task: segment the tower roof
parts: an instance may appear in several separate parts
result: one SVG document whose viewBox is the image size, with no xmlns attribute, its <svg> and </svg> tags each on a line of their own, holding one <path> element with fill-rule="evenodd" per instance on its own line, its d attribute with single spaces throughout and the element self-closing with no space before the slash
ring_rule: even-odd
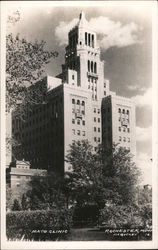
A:
<svg viewBox="0 0 158 250">
<path fill-rule="evenodd" d="M 85 17 L 85 14 L 82 10 L 79 16 L 78 28 L 79 27 L 85 27 L 83 28 L 87 27 L 85 28 L 90 28 L 89 24 Z"/>
</svg>

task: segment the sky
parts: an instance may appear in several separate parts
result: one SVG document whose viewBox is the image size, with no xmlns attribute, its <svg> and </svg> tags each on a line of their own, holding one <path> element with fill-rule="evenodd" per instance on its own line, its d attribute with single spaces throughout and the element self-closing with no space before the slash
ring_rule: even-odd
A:
<svg viewBox="0 0 158 250">
<path fill-rule="evenodd" d="M 28 41 L 41 40 L 45 40 L 47 49 L 59 52 L 59 56 L 51 61 L 45 70 L 47 74 L 54 76 L 61 72 L 61 65 L 64 61 L 65 46 L 67 45 L 67 35 L 70 29 L 76 24 L 81 11 L 85 12 L 86 18 L 92 28 L 97 32 L 98 44 L 101 49 L 101 59 L 105 61 L 105 78 L 110 80 L 110 89 L 119 95 L 132 98 L 136 101 L 136 129 L 137 151 L 137 165 L 143 170 L 143 183 L 151 183 L 152 134 L 152 21 L 152 11 L 150 6 L 136 6 L 131 4 L 131 6 L 121 5 L 114 6 L 104 3 L 104 6 L 89 4 L 89 6 L 80 3 L 70 7 L 64 6 L 61 1 L 58 7 L 45 4 L 41 6 L 32 2 L 28 3 L 20 1 L 7 5 L 7 12 L 11 13 L 15 10 L 20 10 L 20 21 L 13 26 L 9 27 L 8 31 L 14 34 L 19 33 L 21 37 L 25 37 Z"/>
</svg>

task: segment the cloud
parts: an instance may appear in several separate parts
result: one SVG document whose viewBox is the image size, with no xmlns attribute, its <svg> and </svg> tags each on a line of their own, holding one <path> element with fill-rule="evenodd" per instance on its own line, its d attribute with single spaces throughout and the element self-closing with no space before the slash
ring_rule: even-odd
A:
<svg viewBox="0 0 158 250">
<path fill-rule="evenodd" d="M 118 21 L 114 21 L 110 19 L 107 17 L 99 16 L 101 17 L 92 18 L 90 19 L 89 24 L 98 35 L 98 42 L 101 47 L 106 50 L 107 49 L 114 46 L 121 47 L 127 46 L 130 45 L 141 42 L 138 37 L 138 33 L 141 29 L 137 24 L 133 22 L 126 24 L 124 24 Z M 55 35 L 58 41 L 59 41 L 59 45 L 62 45 L 67 44 L 67 35 L 70 29 L 74 27 L 77 23 L 78 19 L 73 19 L 72 21 L 68 22 L 63 22 L 63 21 L 59 23 L 55 30 Z"/>
<path fill-rule="evenodd" d="M 151 126 L 146 128 L 138 127 L 137 125 L 136 130 L 136 137 L 138 142 L 144 142 L 150 140 L 151 142 L 152 136 L 152 128 Z"/>
<path fill-rule="evenodd" d="M 132 91 L 138 91 L 145 92 L 146 90 L 146 88 L 145 87 L 141 87 L 138 85 L 128 85 L 127 88 Z"/>
<path fill-rule="evenodd" d="M 69 22 L 61 21 L 57 27 L 55 29 L 55 34 L 56 38 L 59 42 L 59 44 L 60 46 L 65 45 L 68 43 L 68 32 L 77 24 L 78 20 L 79 19 L 73 19 L 73 20 Z"/>
<path fill-rule="evenodd" d="M 152 104 L 152 88 L 148 88 L 150 89 L 147 89 L 145 93 L 142 95 L 137 95 L 133 97 L 134 100 L 136 104 L 136 106 L 141 107 L 147 106 L 151 106 Z"/>
<path fill-rule="evenodd" d="M 151 157 L 148 155 L 144 153 L 140 153 L 137 155 L 137 159 L 136 161 L 137 167 L 141 170 L 142 174 L 142 184 L 152 184 L 152 166 Z"/>
</svg>

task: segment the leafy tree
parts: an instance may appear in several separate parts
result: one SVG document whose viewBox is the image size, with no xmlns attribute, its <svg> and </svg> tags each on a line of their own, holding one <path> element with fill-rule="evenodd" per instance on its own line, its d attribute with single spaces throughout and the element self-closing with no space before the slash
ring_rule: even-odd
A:
<svg viewBox="0 0 158 250">
<path fill-rule="evenodd" d="M 121 147 L 117 144 L 113 144 L 111 153 L 109 155 L 109 151 L 104 150 L 106 149 L 101 149 L 101 154 L 104 154 L 103 158 L 103 162 L 104 168 L 103 166 L 105 188 L 106 187 L 111 187 L 110 190 L 115 192 L 115 196 L 113 198 L 113 202 L 117 204 L 126 204 L 135 203 L 137 198 L 137 186 L 139 183 L 140 178 L 141 174 L 140 170 L 137 167 L 133 160 L 133 156 L 130 152 L 130 151 L 122 147 Z"/>
<path fill-rule="evenodd" d="M 27 202 L 27 204 L 27 209 L 35 210 L 40 209 L 50 209 L 55 207 L 59 208 L 65 206 L 65 198 L 61 190 L 62 190 L 62 182 L 61 177 L 58 176 L 53 173 L 50 173 L 43 176 L 33 176 L 29 184 L 30 188 L 26 194 L 25 198 L 25 202 L 27 200 L 25 203 L 25 206 Z"/>
<path fill-rule="evenodd" d="M 49 51 L 45 48 L 46 42 L 42 40 L 43 41 L 28 41 L 19 34 L 14 35 L 10 32 L 9 25 L 11 29 L 11 27 L 17 23 L 20 19 L 20 13 L 17 9 L 17 11 L 9 15 L 7 20 L 8 26 L 8 31 L 6 37 L 6 110 L 9 114 L 13 109 L 17 111 L 13 114 L 24 121 L 29 110 L 32 110 L 33 105 L 38 104 L 46 104 L 46 99 L 43 103 L 42 92 L 40 89 L 33 91 L 27 86 L 34 86 L 34 83 L 42 77 L 44 73 L 45 66 L 49 63 L 52 58 L 56 58 L 59 54 L 55 51 Z M 14 147 L 14 153 L 16 148 L 18 152 L 21 141 L 7 135 L 6 138 L 6 142 L 7 152 L 10 151 L 10 147 Z"/>
<path fill-rule="evenodd" d="M 102 170 L 101 165 L 97 158 L 95 153 L 93 152 L 93 148 L 87 140 L 82 140 L 84 141 L 74 141 L 72 145 L 70 145 L 70 150 L 66 158 L 70 165 L 71 164 L 73 169 L 72 173 L 67 173 L 67 177 L 69 180 L 69 184 L 68 184 L 70 189 L 69 192 L 71 197 L 77 201 L 78 205 L 82 206 L 83 205 L 87 203 L 87 202 L 94 203 L 94 202 L 99 203 L 100 199 L 99 198 L 100 192 L 102 193 L 101 187 L 102 185 L 101 178 L 102 180 Z"/>
<path fill-rule="evenodd" d="M 78 204 L 82 205 L 90 202 L 98 205 L 98 207 L 104 207 L 105 203 L 109 202 L 113 204 L 129 204 L 135 202 L 136 196 L 136 187 L 138 182 L 138 178 L 140 174 L 138 169 L 132 160 L 132 156 L 129 151 L 114 144 L 112 150 L 105 150 L 103 147 L 99 146 L 97 152 L 94 152 L 92 147 L 88 141 L 76 141 L 70 146 L 70 150 L 67 156 L 67 160 L 72 166 L 73 172 L 66 174 L 70 177 L 70 182 L 69 186 L 72 194 L 75 198 Z"/>
<path fill-rule="evenodd" d="M 35 100 L 30 96 L 30 92 L 27 87 L 34 84 L 38 80 L 41 78 L 44 72 L 45 65 L 49 63 L 51 59 L 56 57 L 59 54 L 55 51 L 49 51 L 45 49 L 46 41 L 33 41 L 35 42 L 28 41 L 24 38 L 23 38 L 18 34 L 14 36 L 12 33 L 8 33 L 6 37 L 6 108 L 8 112 L 13 108 L 16 108 L 18 104 L 22 102 L 25 97 L 25 102 L 34 104 Z M 17 11 L 8 17 L 8 23 L 13 25 L 20 20 L 20 13 L 21 12 Z M 23 108 L 22 106 L 21 110 L 22 112 Z M 38 94 L 41 95 L 40 91 Z"/>
<path fill-rule="evenodd" d="M 11 210 L 12 209 L 13 201 L 13 197 L 11 189 L 7 183 L 6 188 L 6 210 Z"/>
<path fill-rule="evenodd" d="M 21 207 L 19 201 L 16 199 L 15 198 L 13 203 L 12 210 L 15 211 L 20 211 L 21 209 Z"/>
</svg>

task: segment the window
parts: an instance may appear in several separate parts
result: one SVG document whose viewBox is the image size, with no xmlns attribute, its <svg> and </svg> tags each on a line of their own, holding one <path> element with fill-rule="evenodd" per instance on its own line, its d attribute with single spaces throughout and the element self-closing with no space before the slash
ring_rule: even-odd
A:
<svg viewBox="0 0 158 250">
<path fill-rule="evenodd" d="M 104 95 L 106 96 L 106 91 L 104 91 Z"/>
<path fill-rule="evenodd" d="M 77 105 L 80 105 L 80 100 L 77 100 Z"/>
<path fill-rule="evenodd" d="M 96 122 L 96 117 L 94 117 L 94 122 Z"/>
<path fill-rule="evenodd" d="M 98 142 L 100 142 L 100 137 L 98 137 Z"/>
<path fill-rule="evenodd" d="M 110 108 L 108 106 L 108 112 L 110 112 Z"/>
<path fill-rule="evenodd" d="M 119 107 L 118 112 L 119 113 L 121 113 L 121 109 Z"/>
<path fill-rule="evenodd" d="M 98 122 L 100 123 L 100 118 L 98 118 Z"/>
<path fill-rule="evenodd" d="M 82 106 L 85 106 L 85 102 L 83 100 L 82 102 Z"/>
<path fill-rule="evenodd" d="M 127 128 L 127 132 L 129 133 L 130 132 L 130 128 Z"/>
<path fill-rule="evenodd" d="M 88 89 L 90 89 L 90 85 L 88 85 Z"/>
<path fill-rule="evenodd" d="M 88 72 L 90 72 L 90 61 L 88 59 Z"/>
<path fill-rule="evenodd" d="M 122 137 L 120 135 L 119 137 L 119 141 L 122 141 Z"/>
<path fill-rule="evenodd" d="M 119 116 L 118 121 L 121 121 L 121 117 L 120 118 Z"/>
<path fill-rule="evenodd" d="M 77 135 L 80 135 L 80 130 L 77 130 Z"/>
<path fill-rule="evenodd" d="M 94 113 L 96 113 L 96 108 L 94 108 Z"/>
<path fill-rule="evenodd" d="M 123 109 L 122 113 L 125 114 L 125 110 Z"/>
<path fill-rule="evenodd" d="M 97 73 L 97 65 L 95 61 L 94 66 L 94 73 Z"/>
<path fill-rule="evenodd" d="M 72 123 L 75 124 L 75 119 L 72 119 Z"/>
<path fill-rule="evenodd" d="M 87 46 L 87 32 L 85 32 L 85 43 Z"/>
<path fill-rule="evenodd" d="M 106 83 L 104 81 L 104 88 L 106 88 Z"/>
<path fill-rule="evenodd" d="M 97 138 L 95 136 L 94 139 L 95 143 L 97 140 Z"/>
<path fill-rule="evenodd" d="M 80 124 L 80 120 L 78 118 L 77 123 L 79 126 Z"/>
<path fill-rule="evenodd" d="M 126 113 L 129 114 L 129 110 L 128 109 Z"/>
<path fill-rule="evenodd" d="M 75 135 L 75 129 L 72 129 L 72 134 Z"/>
<path fill-rule="evenodd" d="M 72 104 L 75 104 L 75 99 L 72 99 Z"/>
<path fill-rule="evenodd" d="M 93 74 L 93 62 L 91 60 L 91 71 Z"/>
<path fill-rule="evenodd" d="M 85 125 L 85 121 L 83 119 L 82 124 Z"/>
<path fill-rule="evenodd" d="M 100 128 L 98 128 L 98 132 L 100 132 Z"/>
<path fill-rule="evenodd" d="M 83 110 L 82 109 L 82 114 L 85 115 L 85 111 Z"/>
<path fill-rule="evenodd" d="M 92 46 L 94 49 L 94 35 L 92 35 Z"/>
<path fill-rule="evenodd" d="M 100 114 L 100 109 L 98 109 L 98 114 Z"/>
<path fill-rule="evenodd" d="M 74 76 L 73 74 L 72 77 L 73 81 L 75 77 Z"/>
<path fill-rule="evenodd" d="M 90 34 L 88 34 L 88 46 L 90 46 Z"/>
<path fill-rule="evenodd" d="M 124 136 L 123 141 L 126 142 L 126 138 Z"/>
<path fill-rule="evenodd" d="M 85 136 L 85 131 L 82 131 L 82 135 Z"/>
<path fill-rule="evenodd" d="M 96 127 L 94 127 L 94 132 L 96 132 Z"/>
<path fill-rule="evenodd" d="M 117 128 L 120 130 L 118 131 L 121 131 L 121 127 Z"/>
<path fill-rule="evenodd" d="M 123 132 L 126 132 L 126 128 L 124 126 L 123 128 Z"/>
</svg>

